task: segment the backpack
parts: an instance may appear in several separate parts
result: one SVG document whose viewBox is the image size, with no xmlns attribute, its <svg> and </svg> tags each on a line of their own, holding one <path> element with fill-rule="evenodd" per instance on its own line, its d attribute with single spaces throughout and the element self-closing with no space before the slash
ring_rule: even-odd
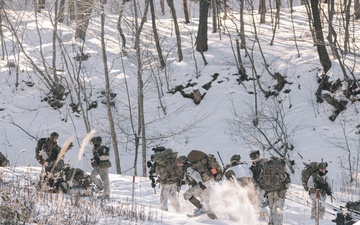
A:
<svg viewBox="0 0 360 225">
<path fill-rule="evenodd" d="M 74 168 L 69 166 L 70 165 L 65 165 L 63 169 L 66 181 L 73 181 L 73 187 L 77 187 L 86 188 L 90 187 L 91 181 L 90 176 L 84 171 L 78 168 Z"/>
<path fill-rule="evenodd" d="M 172 151 L 171 149 L 166 149 L 165 151 L 159 152 L 152 155 L 151 156 L 151 160 L 156 163 L 156 168 L 157 166 L 165 168 L 166 171 L 168 175 L 165 181 L 166 182 L 176 181 L 182 179 L 183 175 L 183 173 L 176 163 L 177 153 Z"/>
<path fill-rule="evenodd" d="M 191 162 L 194 169 L 199 172 L 201 176 L 203 181 L 205 182 L 211 179 L 212 177 L 217 182 L 218 182 L 222 179 L 222 175 L 223 175 L 222 169 L 215 156 L 211 154 L 207 154 L 204 152 L 197 150 L 193 150 L 189 152 L 187 157 L 189 162 Z"/>
<path fill-rule="evenodd" d="M 10 166 L 9 161 L 0 151 L 0 167 L 5 167 Z"/>
<path fill-rule="evenodd" d="M 46 162 L 45 161 L 42 157 L 40 153 L 43 147 L 43 146 L 46 142 L 46 138 L 40 138 L 35 149 L 35 157 L 38 162 L 42 165 Z"/>
<path fill-rule="evenodd" d="M 286 183 L 290 183 L 290 179 L 289 175 L 285 170 L 285 161 L 282 159 L 275 157 L 271 157 L 269 158 L 263 159 L 262 163 L 261 170 L 259 177 L 259 183 L 261 188 L 267 192 L 280 191 L 286 189 Z"/>
<path fill-rule="evenodd" d="M 312 162 L 308 164 L 306 163 L 304 163 L 305 167 L 301 172 L 301 178 L 302 184 L 306 192 L 307 190 L 308 192 L 308 188 L 307 183 L 311 175 L 315 173 L 317 170 L 317 162 Z"/>
</svg>

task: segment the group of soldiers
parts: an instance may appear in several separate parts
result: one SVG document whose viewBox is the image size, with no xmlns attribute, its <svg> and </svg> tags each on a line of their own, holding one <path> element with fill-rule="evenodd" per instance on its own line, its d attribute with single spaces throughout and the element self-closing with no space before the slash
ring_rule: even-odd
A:
<svg viewBox="0 0 360 225">
<path fill-rule="evenodd" d="M 209 204 L 211 192 L 211 181 L 227 180 L 239 184 L 233 187 L 247 188 L 252 190 L 249 197 L 258 208 L 259 216 L 259 220 L 265 220 L 268 216 L 268 225 L 279 225 L 283 224 L 283 216 L 282 211 L 285 201 L 285 197 L 287 190 L 290 185 L 290 177 L 285 168 L 285 162 L 284 160 L 280 170 L 285 171 L 281 174 L 281 184 L 278 189 L 265 188 L 264 182 L 261 173 L 263 169 L 266 159 L 261 159 L 259 151 L 252 151 L 249 155 L 251 162 L 251 166 L 241 161 L 241 157 L 238 153 L 230 157 L 230 162 L 222 168 L 215 167 L 202 171 L 200 167 L 206 168 L 209 159 L 202 158 L 198 164 L 188 159 L 189 155 L 177 156 L 177 153 L 163 147 L 153 148 L 154 153 L 148 163 L 150 178 L 152 181 L 152 187 L 160 186 L 160 208 L 165 211 L 168 211 L 168 201 L 176 213 L 181 211 L 178 196 L 182 185 L 187 184 L 189 188 L 183 193 L 184 199 L 195 206 L 193 214 L 189 215 L 191 217 L 206 214 L 213 219 L 217 218 Z M 93 168 L 90 175 L 88 184 L 93 183 L 96 187 L 96 191 L 102 191 L 102 198 L 109 198 L 110 194 L 110 184 L 108 171 L 111 166 L 109 159 L 109 148 L 102 144 L 102 138 L 98 136 L 92 138 L 90 142 L 93 152 L 93 157 L 90 162 Z M 57 173 L 67 168 L 63 161 L 58 159 L 61 149 L 57 142 L 59 137 L 59 133 L 53 132 L 41 145 L 37 155 L 37 159 L 43 166 L 47 175 Z M 331 190 L 326 176 L 327 172 L 325 163 L 318 163 L 316 172 L 311 175 L 307 183 L 309 188 L 310 199 L 314 202 L 311 212 L 311 218 L 315 218 L 316 204 L 316 191 L 318 188 L 321 201 L 325 201 L 327 195 L 331 195 Z M 325 212 L 325 208 L 320 204 L 319 208 L 321 220 L 324 216 Z M 160 163 L 162 156 L 167 156 L 163 158 L 164 164 Z M 269 215 L 265 208 L 269 207 Z M 83 176 L 88 176 L 84 171 Z M 97 179 L 99 174 L 101 179 Z"/>
<path fill-rule="evenodd" d="M 59 133 L 53 131 L 48 138 L 43 138 L 43 141 L 39 141 L 36 152 L 36 160 L 43 166 L 44 170 L 41 176 L 41 182 L 45 183 L 57 189 L 61 189 L 62 192 L 66 192 L 70 188 L 67 184 L 75 182 L 66 182 L 69 181 L 77 181 L 79 186 L 85 187 L 89 187 L 92 181 L 96 187 L 96 192 L 103 192 L 102 198 L 107 199 L 110 195 L 110 186 L 109 173 L 108 171 L 111 166 L 111 163 L 109 159 L 109 148 L 101 144 L 103 139 L 99 136 L 93 137 L 90 142 L 92 147 L 93 157 L 91 160 L 91 164 L 93 168 L 90 176 L 79 169 L 71 169 L 69 165 L 64 164 L 60 154 L 62 149 L 58 144 Z M 66 150 L 67 152 L 72 146 L 72 142 Z M 98 177 L 99 174 L 100 180 Z"/>
<path fill-rule="evenodd" d="M 277 173 L 285 177 L 278 178 L 282 184 L 277 189 L 265 188 L 262 179 L 264 179 L 261 174 L 266 159 L 261 159 L 259 151 L 252 151 L 249 155 L 251 162 L 250 166 L 243 162 L 241 162 L 241 158 L 239 154 L 232 155 L 228 164 L 222 168 L 223 180 L 238 183 L 233 187 L 242 188 L 249 188 L 253 190 L 250 194 L 249 199 L 251 199 L 259 213 L 259 220 L 263 221 L 268 218 L 268 225 L 279 225 L 283 224 L 283 215 L 282 211 L 284 206 L 286 193 L 291 181 L 290 176 L 286 171 L 285 161 L 282 161 L 282 166 L 280 170 L 284 170 L 284 173 Z M 180 204 L 177 196 L 182 184 L 188 184 L 189 188 L 183 194 L 184 199 L 192 203 L 195 207 L 194 212 L 191 217 L 206 214 L 213 219 L 216 217 L 209 204 L 211 192 L 211 180 L 198 171 L 184 154 L 176 158 L 176 164 L 181 172 L 177 179 L 170 175 L 166 169 L 160 165 L 156 165 L 156 169 L 150 169 L 150 176 L 152 179 L 154 188 L 154 177 L 159 178 L 155 182 L 159 184 L 160 188 L 160 206 L 162 210 L 168 211 L 168 202 L 170 202 L 172 209 L 176 212 L 180 212 Z M 331 195 L 331 193 L 326 176 L 327 172 L 325 163 L 318 163 L 317 170 L 309 179 L 308 183 L 310 199 L 313 201 L 311 213 L 311 220 L 315 217 L 316 198 L 315 194 L 317 188 L 319 192 L 321 200 L 325 201 L 327 195 Z M 165 148 L 153 148 L 154 153 L 153 157 L 161 153 Z M 324 218 L 325 208 L 320 203 L 320 219 Z M 267 206 L 270 213 L 267 213 Z"/>
</svg>

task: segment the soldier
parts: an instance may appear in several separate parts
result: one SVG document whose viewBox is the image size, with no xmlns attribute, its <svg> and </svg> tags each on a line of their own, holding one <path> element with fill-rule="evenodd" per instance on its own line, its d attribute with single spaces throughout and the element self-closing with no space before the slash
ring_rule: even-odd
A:
<svg viewBox="0 0 360 225">
<path fill-rule="evenodd" d="M 44 171 L 49 172 L 54 168 L 54 171 L 58 171 L 61 170 L 61 169 L 64 164 L 63 160 L 61 160 L 57 163 L 56 167 L 54 167 L 55 163 L 61 150 L 61 147 L 57 144 L 59 136 L 60 135 L 56 132 L 52 132 L 49 138 L 46 138 L 45 142 L 41 147 L 41 149 L 40 154 L 45 163 L 44 165 L 46 170 Z"/>
<path fill-rule="evenodd" d="M 175 212 L 180 212 L 180 204 L 178 200 L 178 193 L 180 190 L 180 183 L 182 176 L 180 169 L 176 165 L 176 161 L 177 153 L 171 150 L 161 146 L 151 149 L 155 152 L 151 157 L 154 163 L 150 165 L 150 169 L 149 174 L 152 181 L 152 187 L 156 188 L 154 187 L 157 185 L 153 182 L 160 183 L 160 204 L 161 210 L 168 211 L 168 203 L 169 201 L 172 207 Z M 155 182 L 154 177 L 157 178 Z"/>
<path fill-rule="evenodd" d="M 238 154 L 234 154 L 230 159 L 230 163 L 225 166 L 226 173 L 225 171 L 225 176 L 227 179 L 231 179 L 235 178 L 241 185 L 242 186 L 246 186 L 253 187 L 253 174 L 248 165 L 244 163 L 240 162 L 241 156 Z"/>
<path fill-rule="evenodd" d="M 90 175 L 90 178 L 92 181 L 96 186 L 99 191 L 104 190 L 104 192 L 102 198 L 107 199 L 110 197 L 110 185 L 108 169 L 111 167 L 111 163 L 109 160 L 109 148 L 105 146 L 101 145 L 102 141 L 102 138 L 98 136 L 99 137 L 94 137 L 91 139 L 91 143 L 93 147 L 93 157 L 91 160 L 91 164 L 93 168 L 93 169 Z M 98 174 L 100 176 L 101 180 L 97 178 Z"/>
<path fill-rule="evenodd" d="M 252 171 L 253 175 L 253 179 L 255 183 L 255 187 L 257 190 L 259 201 L 259 208 L 260 206 L 259 213 L 259 220 L 265 220 L 266 218 L 267 213 L 265 208 L 268 204 L 268 200 L 264 190 L 261 188 L 259 179 L 261 171 L 262 161 L 262 159 L 260 159 L 260 153 L 257 149 L 256 151 L 251 151 L 249 155 L 252 162 L 251 166 L 248 168 Z"/>
<path fill-rule="evenodd" d="M 209 206 L 210 188 L 210 180 L 206 181 L 202 180 L 200 173 L 193 168 L 191 163 L 189 163 L 186 156 L 181 156 L 177 158 L 177 166 L 181 168 L 184 173 L 185 177 L 185 181 L 190 187 L 184 194 L 184 199 L 190 201 L 196 208 L 193 214 L 195 216 L 200 215 L 207 212 Z M 200 200 L 197 198 L 199 196 Z"/>
<path fill-rule="evenodd" d="M 282 211 L 284 206 L 285 200 L 286 191 L 290 185 L 290 175 L 286 171 L 286 165 L 284 160 L 274 157 L 269 158 L 271 159 L 265 159 L 263 162 L 262 171 L 260 175 L 260 184 L 268 198 L 270 211 L 269 221 L 268 225 L 283 225 L 283 215 Z"/>
<path fill-rule="evenodd" d="M 316 205 L 316 189 L 319 189 L 320 200 L 319 211 L 319 218 L 322 220 L 325 214 L 325 207 L 320 203 L 326 201 L 326 195 L 332 196 L 332 192 L 328 182 L 327 176 L 325 175 L 329 172 L 325 169 L 327 168 L 327 163 L 318 163 L 317 166 L 317 171 L 311 175 L 308 181 L 307 185 L 309 189 L 309 194 L 311 201 L 312 199 L 311 219 L 315 219 Z"/>
</svg>

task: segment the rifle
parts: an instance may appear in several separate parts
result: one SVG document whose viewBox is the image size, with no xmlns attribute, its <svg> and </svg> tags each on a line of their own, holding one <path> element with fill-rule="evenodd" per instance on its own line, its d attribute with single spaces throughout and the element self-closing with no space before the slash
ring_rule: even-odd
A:
<svg viewBox="0 0 360 225">
<path fill-rule="evenodd" d="M 225 166 L 218 150 L 217 153 L 219 157 L 222 164 L 223 170 L 223 172 L 224 174 L 227 168 L 225 168 Z"/>
<path fill-rule="evenodd" d="M 155 195 L 156 193 L 156 185 L 155 176 L 153 175 L 156 171 L 156 165 L 155 163 L 151 163 L 151 161 L 147 161 L 147 167 L 150 168 L 149 173 L 149 178 L 151 181 L 151 186 L 154 190 Z"/>
</svg>

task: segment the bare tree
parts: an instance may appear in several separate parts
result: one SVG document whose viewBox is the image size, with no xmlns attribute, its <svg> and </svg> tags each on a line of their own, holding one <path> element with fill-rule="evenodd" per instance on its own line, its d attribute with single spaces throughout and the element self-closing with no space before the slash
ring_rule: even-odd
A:
<svg viewBox="0 0 360 225">
<path fill-rule="evenodd" d="M 60 0 L 59 10 L 58 17 L 58 22 L 60 22 L 60 23 L 64 21 L 65 15 L 64 16 L 65 10 L 65 0 Z"/>
<path fill-rule="evenodd" d="M 4 60 L 5 54 L 5 43 L 3 31 L 3 18 L 2 20 L 3 16 L 2 15 L 4 11 L 3 8 L 4 4 L 3 0 L 0 0 L 0 37 L 1 51 L 2 55 L 1 53 L 1 60 Z"/>
<path fill-rule="evenodd" d="M 183 0 L 183 9 L 185 21 L 186 24 L 190 23 L 189 14 L 188 4 L 187 0 Z"/>
<path fill-rule="evenodd" d="M 207 0 L 200 0 L 200 7 L 199 12 L 200 10 L 198 30 L 196 40 L 196 50 L 201 53 L 208 50 L 207 32 L 208 24 L 207 26 L 208 21 L 208 17 L 209 3 Z"/>
<path fill-rule="evenodd" d="M 355 20 L 356 20 L 360 19 L 360 1 L 358 0 L 354 0 L 354 12 Z"/>
<path fill-rule="evenodd" d="M 76 19 L 76 7 L 75 0 L 68 0 L 68 9 L 69 19 L 73 21 L 74 20 Z"/>
<path fill-rule="evenodd" d="M 75 38 L 79 38 L 84 41 L 85 41 L 85 38 L 90 19 L 94 3 L 94 0 L 77 0 L 76 3 L 76 23 Z"/>
<path fill-rule="evenodd" d="M 142 160 L 142 176 L 147 176 L 146 169 L 147 171 L 146 162 L 146 142 L 144 109 L 143 76 L 142 78 L 143 72 L 143 66 L 141 57 L 140 38 L 141 33 L 143 28 L 143 26 L 146 20 L 147 10 L 149 6 L 149 0 L 146 1 L 145 11 L 140 24 L 138 22 L 138 13 L 137 4 L 134 4 L 135 22 L 135 47 L 136 51 L 137 73 L 137 80 L 138 88 L 137 86 L 138 94 L 138 126 L 137 133 L 134 133 L 135 137 L 135 148 L 134 171 L 134 175 L 137 175 L 137 168 L 136 170 L 138 152 L 141 140 L 141 144 L 142 150 L 141 148 Z"/>
<path fill-rule="evenodd" d="M 123 12 L 125 8 L 125 6 L 126 0 L 122 0 L 122 2 L 120 6 L 118 18 L 117 25 L 117 29 L 121 38 L 122 44 L 122 52 L 125 53 L 126 51 L 126 38 L 123 32 L 122 28 L 122 24 L 121 21 L 122 23 Z"/>
<path fill-rule="evenodd" d="M 259 3 L 259 8 L 258 12 L 260 15 L 260 23 L 265 23 L 266 7 L 266 1 L 264 0 L 260 0 Z"/>
<path fill-rule="evenodd" d="M 167 2 L 169 6 L 171 11 L 172 17 L 174 23 L 176 38 L 177 42 L 178 58 L 178 59 L 180 63 L 183 59 L 183 57 L 181 43 L 181 37 L 179 28 L 177 20 L 176 11 L 173 0 L 167 0 Z"/>
<path fill-rule="evenodd" d="M 232 140 L 239 140 L 244 141 L 246 145 L 248 145 L 250 149 L 256 148 L 257 149 L 261 148 L 269 154 L 275 156 L 285 159 L 291 171 L 294 172 L 290 153 L 294 148 L 292 137 L 299 126 L 298 124 L 294 124 L 293 121 L 289 120 L 287 115 L 290 113 L 290 110 L 286 111 L 283 103 L 286 102 L 276 98 L 272 98 L 267 100 L 262 99 L 255 95 L 254 98 L 254 103 L 250 103 L 248 108 L 243 111 L 239 112 L 234 104 L 233 107 L 233 118 L 228 119 L 229 134 L 232 138 Z"/>
<path fill-rule="evenodd" d="M 101 39 L 102 53 L 104 69 L 105 81 L 105 93 L 107 110 L 108 118 L 110 126 L 111 136 L 113 146 L 115 155 L 116 169 L 117 173 L 121 175 L 121 169 L 120 160 L 117 142 L 116 133 L 115 127 L 112 114 L 110 102 L 110 88 L 109 71 L 107 63 L 107 58 L 105 40 L 104 34 L 105 35 L 104 29 L 105 25 L 105 19 L 104 4 L 101 3 Z"/>
<path fill-rule="evenodd" d="M 165 61 L 163 56 L 162 51 L 159 40 L 159 36 L 157 31 L 156 22 L 155 12 L 154 8 L 154 4 L 153 0 L 149 0 L 150 2 L 150 9 L 152 21 L 152 27 L 155 41 L 156 47 L 157 50 L 160 63 L 160 67 L 163 68 L 165 67 Z"/>
<path fill-rule="evenodd" d="M 315 36 L 316 38 L 315 45 L 317 48 L 318 53 L 320 62 L 323 68 L 323 73 L 325 74 L 328 72 L 332 65 L 331 61 L 327 52 L 323 35 L 322 27 L 321 23 L 320 14 L 318 6 L 318 0 L 311 0 L 311 5 L 313 21 L 313 25 L 315 30 Z"/>
</svg>

